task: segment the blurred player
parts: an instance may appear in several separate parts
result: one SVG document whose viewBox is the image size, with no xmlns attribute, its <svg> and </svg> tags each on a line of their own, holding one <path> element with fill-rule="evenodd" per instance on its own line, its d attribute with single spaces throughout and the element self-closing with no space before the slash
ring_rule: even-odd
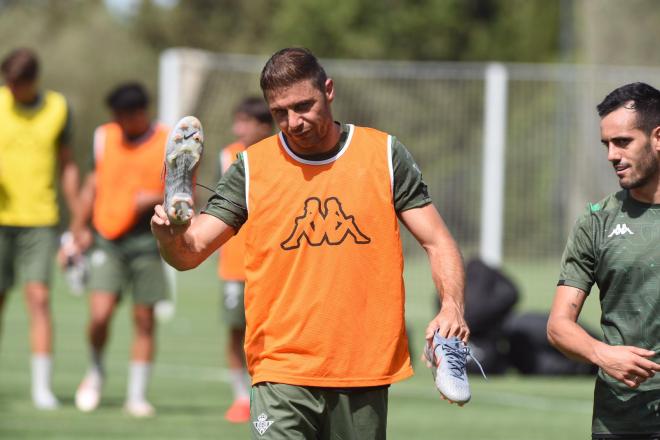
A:
<svg viewBox="0 0 660 440">
<path fill-rule="evenodd" d="M 553 345 L 570 357 L 598 365 L 599 372 L 595 387 L 592 426 L 592 439 L 657 439 L 660 434 L 660 377 L 654 377 L 660 369 L 658 353 L 660 349 L 660 319 L 658 313 L 660 305 L 660 144 L 660 92 L 647 84 L 633 83 L 614 90 L 597 107 L 601 122 L 601 142 L 619 180 L 621 190 L 590 206 L 577 221 L 569 238 L 563 255 L 560 277 L 548 325 L 548 336 Z M 602 342 L 590 336 L 576 321 L 593 284 L 599 285 L 602 314 L 601 321 L 604 338 Z"/>
<path fill-rule="evenodd" d="M 330 108 L 335 96 L 334 84 L 312 54 L 304 49 L 283 49 L 272 56 L 261 73 L 261 87 L 280 132 L 250 147 L 225 173 L 204 212 L 185 225 L 172 226 L 162 206 L 157 206 L 151 224 L 165 259 L 181 270 L 197 266 L 242 227 L 246 242 L 246 357 L 253 384 L 251 404 L 252 437 L 289 438 L 385 438 L 389 385 L 413 375 L 404 323 L 403 258 L 397 219 L 401 219 L 428 253 L 434 280 L 444 302 L 441 311 L 429 324 L 426 336 L 429 341 L 438 327 L 443 338 L 454 335 L 466 341 L 469 332 L 463 318 L 463 267 L 458 249 L 429 197 L 420 170 L 399 140 L 381 131 L 335 122 Z"/>
<path fill-rule="evenodd" d="M 136 418 L 154 415 L 154 409 L 145 397 L 155 350 L 155 333 L 154 306 L 156 302 L 168 297 L 163 266 L 154 238 L 149 231 L 149 218 L 155 204 L 162 202 L 163 186 L 161 174 L 168 128 L 150 119 L 148 108 L 148 97 L 143 87 L 135 82 L 118 86 L 107 96 L 107 104 L 112 112 L 114 120 L 97 128 L 94 135 L 94 170 L 86 179 L 81 196 L 81 223 L 87 224 L 90 218 L 94 230 L 93 245 L 89 252 L 90 319 L 88 329 L 91 359 L 91 364 L 76 393 L 76 406 L 82 411 L 92 411 L 98 406 L 105 376 L 103 354 L 113 313 L 123 294 L 130 290 L 133 297 L 133 313 L 134 333 L 125 410 Z M 80 239 L 83 248 L 90 245 L 90 239 Z"/>
<path fill-rule="evenodd" d="M 3 59 L 1 69 L 5 85 L 0 88 L 0 313 L 5 301 L 6 295 L 18 276 L 25 289 L 25 298 L 30 319 L 32 386 L 32 401 L 38 409 L 53 409 L 59 405 L 51 390 L 52 350 L 52 323 L 49 302 L 49 290 L 53 257 L 57 248 L 57 226 L 59 219 L 55 182 L 59 168 L 61 186 L 67 206 L 72 210 L 76 205 L 76 198 L 79 182 L 79 171 L 72 157 L 71 142 L 71 114 L 65 98 L 57 92 L 41 89 L 38 82 L 39 64 L 36 54 L 29 49 L 16 49 Z"/>
<path fill-rule="evenodd" d="M 226 354 L 230 370 L 230 377 L 234 400 L 232 405 L 224 415 L 229 422 L 240 423 L 249 422 L 249 379 L 245 365 L 245 355 L 243 347 L 245 332 L 244 290 L 245 284 L 244 253 L 244 235 L 240 233 L 225 244 L 220 250 L 218 273 L 223 282 L 223 301 L 224 321 L 229 329 L 229 338 Z M 241 101 L 234 111 L 232 129 L 236 141 L 223 149 L 220 153 L 220 166 L 223 175 L 235 160 L 237 155 L 248 147 L 271 135 L 273 130 L 273 120 L 267 105 L 261 97 L 248 97 Z"/>
</svg>

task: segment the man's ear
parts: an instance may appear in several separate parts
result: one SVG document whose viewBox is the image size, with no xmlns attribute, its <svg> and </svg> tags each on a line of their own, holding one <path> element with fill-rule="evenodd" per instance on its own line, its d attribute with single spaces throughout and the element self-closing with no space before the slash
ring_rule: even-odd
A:
<svg viewBox="0 0 660 440">
<path fill-rule="evenodd" d="M 660 152 L 660 125 L 654 128 L 651 133 L 650 138 L 651 145 L 656 152 Z"/>
<path fill-rule="evenodd" d="M 325 82 L 325 96 L 327 100 L 327 101 L 331 103 L 334 99 L 335 94 L 334 87 L 334 83 L 332 79 L 328 78 Z"/>
</svg>

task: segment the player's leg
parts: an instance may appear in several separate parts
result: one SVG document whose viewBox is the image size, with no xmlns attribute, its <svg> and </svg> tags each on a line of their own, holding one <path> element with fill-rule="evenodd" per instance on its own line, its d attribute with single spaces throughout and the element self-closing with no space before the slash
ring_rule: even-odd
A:
<svg viewBox="0 0 660 440">
<path fill-rule="evenodd" d="M 148 401 L 146 397 L 155 349 L 155 332 L 154 305 L 135 304 L 133 308 L 134 333 L 130 360 L 127 393 L 125 408 L 128 413 L 136 417 L 148 417 L 154 415 L 155 411 L 153 407 Z"/>
<path fill-rule="evenodd" d="M 263 382 L 252 386 L 251 413 L 251 438 L 255 440 L 265 438 L 276 440 L 295 440 L 318 439 L 322 431 L 323 419 L 323 414 L 326 410 L 326 403 L 321 388 L 296 386 L 276 383 Z"/>
<path fill-rule="evenodd" d="M 234 423 L 244 423 L 249 421 L 249 378 L 246 370 L 244 349 L 245 325 L 244 296 L 244 283 L 239 281 L 224 281 L 223 286 L 224 295 L 223 306 L 223 321 L 228 325 L 228 341 L 226 351 L 227 361 L 230 372 L 230 382 L 232 389 L 234 401 L 225 414 L 225 419 Z"/>
<path fill-rule="evenodd" d="M 132 283 L 134 306 L 133 310 L 134 332 L 131 360 L 129 367 L 129 372 L 126 402 L 124 408 L 126 412 L 135 417 L 148 417 L 154 415 L 155 411 L 147 398 L 147 393 L 153 361 L 155 356 L 156 328 L 154 309 L 157 302 L 169 298 L 163 265 L 154 243 L 153 252 L 129 257 L 130 278 Z M 153 237 L 148 233 L 147 236 L 138 238 L 145 241 L 144 246 L 148 247 L 153 241 Z"/>
<path fill-rule="evenodd" d="M 324 422 L 324 428 L 320 438 L 326 440 L 338 438 L 349 440 L 378 440 L 386 438 L 388 402 L 388 387 L 371 387 L 366 389 L 355 388 L 348 391 L 334 391 L 326 390 L 324 394 L 328 410 Z"/>
<path fill-rule="evenodd" d="M 13 262 L 14 258 L 14 240 L 9 228 L 0 225 L 0 337 L 2 333 L 2 319 L 7 295 L 14 281 L 14 266 Z"/>
<path fill-rule="evenodd" d="M 52 321 L 49 297 L 49 287 L 54 254 L 56 250 L 57 236 L 54 228 L 17 228 L 16 241 L 16 257 L 21 280 L 24 284 L 25 301 L 28 313 L 30 333 L 32 384 L 32 397 L 34 405 L 40 409 L 53 409 L 58 406 L 58 402 L 51 390 L 52 363 Z"/>
<path fill-rule="evenodd" d="M 114 312 L 119 301 L 118 293 L 107 290 L 93 290 L 89 296 L 89 320 L 87 328 L 90 362 L 87 371 L 76 392 L 75 401 L 77 408 L 84 412 L 94 411 L 99 406 L 105 375 L 103 356 L 109 334 L 109 328 Z"/>
<path fill-rule="evenodd" d="M 100 402 L 105 375 L 105 371 L 103 359 L 104 352 L 109 336 L 110 324 L 116 307 L 119 302 L 126 275 L 126 270 L 123 264 L 120 254 L 113 244 L 99 237 L 95 237 L 95 243 L 88 256 L 89 262 L 89 274 L 88 287 L 91 291 L 89 297 L 89 320 L 87 326 L 89 365 L 81 382 L 76 390 L 75 401 L 76 407 L 80 410 L 86 412 L 95 410 Z"/>
</svg>

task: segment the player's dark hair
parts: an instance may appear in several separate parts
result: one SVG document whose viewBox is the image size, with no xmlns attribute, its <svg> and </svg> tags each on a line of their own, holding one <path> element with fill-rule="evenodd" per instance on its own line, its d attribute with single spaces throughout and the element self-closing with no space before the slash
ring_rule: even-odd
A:
<svg viewBox="0 0 660 440">
<path fill-rule="evenodd" d="M 37 78 L 39 71 L 39 62 L 36 53 L 30 49 L 26 48 L 17 48 L 8 54 L 3 60 L 0 66 L 0 69 L 7 82 L 33 81 Z"/>
<path fill-rule="evenodd" d="M 637 114 L 637 126 L 649 135 L 654 128 L 660 126 L 660 91 L 645 83 L 635 82 L 636 83 L 627 84 L 616 89 L 606 96 L 602 102 L 597 107 L 598 114 L 602 118 L 614 111 L 622 107 L 633 109 Z"/>
<path fill-rule="evenodd" d="M 287 87 L 304 80 L 312 80 L 312 82 L 319 90 L 324 91 L 327 78 L 326 73 L 316 57 L 307 48 L 285 48 L 273 54 L 264 67 L 261 73 L 260 84 L 264 96 L 267 97 L 268 92 L 278 89 Z"/>
<path fill-rule="evenodd" d="M 146 109 L 149 104 L 149 97 L 145 89 L 140 83 L 134 82 L 128 82 L 120 85 L 114 88 L 106 97 L 106 104 L 115 112 L 129 111 L 142 109 Z"/>
<path fill-rule="evenodd" d="M 234 108 L 234 115 L 241 113 L 255 119 L 259 122 L 265 124 L 273 125 L 273 119 L 267 104 L 262 97 L 251 96 L 244 99 Z"/>
</svg>

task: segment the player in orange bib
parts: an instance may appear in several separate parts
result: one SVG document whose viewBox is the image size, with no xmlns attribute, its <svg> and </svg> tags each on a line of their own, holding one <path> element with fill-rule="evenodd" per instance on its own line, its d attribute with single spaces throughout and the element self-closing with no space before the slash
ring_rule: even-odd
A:
<svg viewBox="0 0 660 440">
<path fill-rule="evenodd" d="M 455 336 L 465 341 L 470 334 L 463 317 L 463 264 L 458 248 L 430 199 L 419 169 L 404 146 L 393 135 L 373 129 L 335 122 L 331 108 L 336 89 L 314 55 L 306 49 L 292 48 L 276 52 L 265 65 L 259 83 L 280 132 L 248 148 L 224 175 L 204 211 L 187 224 L 173 227 L 160 205 L 152 216 L 152 229 L 165 259 L 180 270 L 193 269 L 240 229 L 246 240 L 246 335 L 245 346 L 248 368 L 252 377 L 251 438 L 318 438 L 383 439 L 386 434 L 388 385 L 412 376 L 404 318 L 403 257 L 398 222 L 399 218 L 427 252 L 434 281 L 442 299 L 443 308 L 427 327 L 427 341 L 437 329 L 443 337 Z"/>
<path fill-rule="evenodd" d="M 94 137 L 94 169 L 87 178 L 81 194 L 81 215 L 77 221 L 85 225 L 90 218 L 94 232 L 93 245 L 88 252 L 90 272 L 88 284 L 90 311 L 88 334 L 90 353 L 90 366 L 76 392 L 75 403 L 79 410 L 86 412 L 95 410 L 100 402 L 105 373 L 103 355 L 113 315 L 122 294 L 131 291 L 133 298 L 132 312 L 134 332 L 125 409 L 127 413 L 136 417 L 152 416 L 155 408 L 145 399 L 155 348 L 155 330 L 154 307 L 157 302 L 168 298 L 163 265 L 154 238 L 149 232 L 149 217 L 154 205 L 162 202 L 164 187 L 162 172 L 166 143 L 169 130 L 165 125 L 151 121 L 148 110 L 148 97 L 142 85 L 128 82 L 117 87 L 108 95 L 107 103 L 112 111 L 114 120 L 97 128 Z"/>
<path fill-rule="evenodd" d="M 245 331 L 244 289 L 245 285 L 244 250 L 245 243 L 244 234 L 238 234 L 220 248 L 218 274 L 223 283 L 223 321 L 229 329 L 229 336 L 226 353 L 234 401 L 225 414 L 227 420 L 234 423 L 244 423 L 249 421 L 249 379 L 245 364 L 245 355 L 243 347 Z M 232 131 L 237 140 L 220 151 L 220 173 L 224 174 L 240 153 L 250 146 L 271 135 L 273 130 L 273 120 L 266 103 L 259 97 L 246 97 L 234 108 Z"/>
</svg>

